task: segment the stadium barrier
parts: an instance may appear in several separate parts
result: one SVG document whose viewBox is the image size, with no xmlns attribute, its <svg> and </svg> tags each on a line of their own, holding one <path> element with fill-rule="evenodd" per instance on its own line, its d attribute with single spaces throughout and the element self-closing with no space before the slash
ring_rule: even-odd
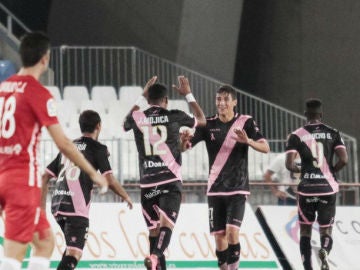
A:
<svg viewBox="0 0 360 270">
<path fill-rule="evenodd" d="M 216 90 L 224 83 L 177 64 L 134 47 L 106 47 L 62 46 L 52 48 L 52 55 L 50 67 L 54 70 L 54 74 L 48 74 L 54 77 L 48 79 L 62 90 L 67 86 L 85 86 L 89 91 L 92 87 L 101 85 L 112 86 L 119 91 L 122 86 L 143 86 L 150 77 L 157 74 L 160 82 L 164 84 L 170 89 L 169 99 L 180 99 L 179 95 L 172 89 L 172 85 L 177 82 L 177 75 L 184 75 L 188 77 L 195 97 L 203 109 L 206 115 L 212 115 L 216 113 L 215 100 Z M 236 88 L 238 102 L 236 110 L 241 113 L 252 115 L 257 122 L 262 132 L 270 141 L 270 147 L 274 153 L 284 152 L 285 146 L 284 141 L 289 133 L 305 123 L 304 116 L 293 112 L 287 109 Z M 349 153 L 349 164 L 340 174 L 340 178 L 347 182 L 358 182 L 357 142 L 355 138 L 346 134 L 342 134 Z M 120 127 L 122 119 L 118 119 Z"/>
</svg>

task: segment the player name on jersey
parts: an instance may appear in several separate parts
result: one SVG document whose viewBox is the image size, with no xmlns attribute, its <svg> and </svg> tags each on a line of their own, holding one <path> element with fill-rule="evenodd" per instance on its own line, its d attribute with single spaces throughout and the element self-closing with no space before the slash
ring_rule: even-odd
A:
<svg viewBox="0 0 360 270">
<path fill-rule="evenodd" d="M 166 115 L 161 115 L 163 116 L 158 116 L 150 117 L 140 118 L 139 121 L 140 123 L 153 124 L 159 124 L 168 123 L 169 121 L 168 116 Z"/>
<path fill-rule="evenodd" d="M 332 137 L 331 133 L 314 133 L 312 134 L 307 134 L 303 136 L 300 137 L 301 141 L 306 141 L 314 139 L 330 139 L 331 141 Z"/>
<path fill-rule="evenodd" d="M 0 85 L 0 92 L 18 92 L 23 93 L 26 86 L 27 86 L 27 82 L 17 81 L 14 82 L 10 81 L 8 82 L 2 82 Z"/>
</svg>

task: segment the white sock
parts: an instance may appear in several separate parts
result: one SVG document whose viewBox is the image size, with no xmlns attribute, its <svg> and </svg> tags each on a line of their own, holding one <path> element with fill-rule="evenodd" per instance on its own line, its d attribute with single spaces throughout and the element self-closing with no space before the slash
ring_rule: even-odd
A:
<svg viewBox="0 0 360 270">
<path fill-rule="evenodd" d="M 29 263 L 28 270 L 48 270 L 50 265 L 50 261 L 48 258 L 42 257 L 38 257 L 34 256 L 30 258 Z"/>
<path fill-rule="evenodd" d="M 4 257 L 1 261 L 0 270 L 20 270 L 21 268 L 21 262 L 20 262 L 17 260 L 12 258 Z"/>
</svg>

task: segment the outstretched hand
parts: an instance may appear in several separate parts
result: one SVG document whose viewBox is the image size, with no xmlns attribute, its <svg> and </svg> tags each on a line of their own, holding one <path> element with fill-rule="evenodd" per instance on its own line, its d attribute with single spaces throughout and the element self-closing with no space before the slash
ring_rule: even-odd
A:
<svg viewBox="0 0 360 270">
<path fill-rule="evenodd" d="M 249 139 L 245 130 L 243 130 L 235 128 L 234 131 L 237 136 L 232 137 L 237 141 L 237 142 L 247 144 L 249 143 Z"/>
<path fill-rule="evenodd" d="M 149 79 L 147 83 L 145 85 L 143 91 L 143 96 L 146 98 L 148 98 L 148 91 L 151 85 L 152 87 L 153 83 L 154 85 L 157 79 L 157 76 L 153 76 L 153 77 Z"/>
<path fill-rule="evenodd" d="M 122 201 L 127 203 L 128 208 L 131 210 L 133 209 L 133 203 L 130 197 L 126 197 L 128 198 L 122 199 Z"/>
<path fill-rule="evenodd" d="M 192 130 L 186 129 L 181 132 L 180 133 L 180 145 L 181 151 L 186 151 L 186 150 L 191 148 L 191 139 L 193 136 L 193 135 L 191 131 Z"/>
<path fill-rule="evenodd" d="M 173 85 L 172 84 L 173 89 L 177 91 L 180 95 L 185 96 L 190 93 L 191 93 L 191 90 L 190 85 L 188 79 L 184 76 L 178 76 L 178 80 L 179 86 Z"/>
</svg>

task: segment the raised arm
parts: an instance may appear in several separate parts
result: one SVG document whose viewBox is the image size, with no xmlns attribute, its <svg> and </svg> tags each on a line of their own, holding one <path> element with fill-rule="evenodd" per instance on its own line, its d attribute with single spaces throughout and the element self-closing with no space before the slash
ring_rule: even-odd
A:
<svg viewBox="0 0 360 270">
<path fill-rule="evenodd" d="M 197 121 L 197 126 L 205 126 L 206 124 L 206 119 L 204 114 L 201 108 L 197 102 L 196 101 L 191 91 L 190 86 L 188 79 L 184 76 L 178 76 L 178 80 L 179 86 L 173 85 L 173 87 L 180 95 L 184 96 L 189 104 L 191 110 L 195 117 Z"/>
<path fill-rule="evenodd" d="M 144 87 L 142 95 L 139 97 L 135 103 L 135 104 L 131 109 L 129 113 L 130 114 L 134 111 L 136 111 L 140 109 L 140 107 L 146 104 L 147 104 L 148 92 L 149 87 L 154 84 L 155 84 L 156 80 L 157 80 L 157 76 L 153 76 L 146 84 Z"/>
</svg>

